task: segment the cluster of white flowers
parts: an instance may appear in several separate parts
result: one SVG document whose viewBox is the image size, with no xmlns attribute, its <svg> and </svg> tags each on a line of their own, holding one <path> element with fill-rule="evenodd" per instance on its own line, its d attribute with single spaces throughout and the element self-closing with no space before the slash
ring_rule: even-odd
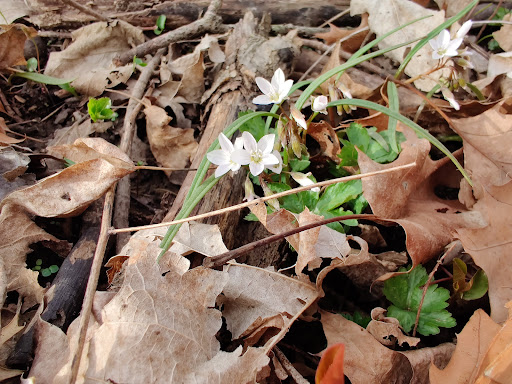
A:
<svg viewBox="0 0 512 384">
<path fill-rule="evenodd" d="M 457 32 L 453 40 L 451 39 L 450 32 L 446 29 L 440 32 L 438 36 L 430 40 L 429 43 L 432 49 L 433 49 L 432 56 L 433 59 L 441 59 L 444 57 L 453 57 L 458 56 L 462 53 L 458 51 L 458 49 L 462 43 L 464 38 L 472 27 L 472 21 L 468 20 L 463 24 Z"/>
</svg>

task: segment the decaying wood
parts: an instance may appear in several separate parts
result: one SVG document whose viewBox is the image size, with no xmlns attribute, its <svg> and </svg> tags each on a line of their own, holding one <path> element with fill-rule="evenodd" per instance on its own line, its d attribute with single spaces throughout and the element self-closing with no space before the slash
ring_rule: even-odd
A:
<svg viewBox="0 0 512 384">
<path fill-rule="evenodd" d="M 278 24 L 289 23 L 298 25 L 316 27 L 346 8 L 350 5 L 350 0 L 321 0 L 313 2 L 305 0 L 289 0 L 285 2 L 274 2 L 262 0 L 224 0 L 223 5 L 219 11 L 224 23 L 234 24 L 248 11 L 252 11 L 259 19 L 265 13 L 271 14 L 273 23 Z M 167 15 L 166 27 L 171 30 L 191 23 L 201 17 L 205 12 L 210 2 L 207 0 L 169 1 L 153 1 L 150 8 L 147 2 L 137 2 L 126 0 L 96 0 L 92 3 L 87 0 L 75 0 L 79 3 L 99 14 L 112 19 L 122 19 L 136 26 L 147 27 L 154 26 L 158 15 Z M 55 28 L 87 23 L 97 19 L 57 0 L 26 0 L 31 10 L 30 21 L 42 28 Z"/>
</svg>

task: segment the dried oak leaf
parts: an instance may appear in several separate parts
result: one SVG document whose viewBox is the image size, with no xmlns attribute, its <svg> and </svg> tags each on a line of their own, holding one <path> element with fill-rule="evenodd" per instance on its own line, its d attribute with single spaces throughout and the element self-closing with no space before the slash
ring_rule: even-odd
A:
<svg viewBox="0 0 512 384">
<path fill-rule="evenodd" d="M 367 331 L 371 334 L 382 344 L 388 346 L 393 346 L 398 341 L 399 346 L 405 343 L 412 347 L 416 346 L 420 342 L 419 338 L 406 336 L 400 326 L 398 319 L 391 317 L 385 317 L 386 310 L 377 306 L 371 312 L 371 317 L 372 319 L 366 328 Z"/>
<path fill-rule="evenodd" d="M 194 130 L 190 128 L 185 129 L 172 127 L 167 124 L 172 120 L 163 109 L 157 106 L 150 106 L 145 108 L 147 126 L 146 126 L 148 138 L 152 152 L 159 164 L 165 167 L 181 169 L 189 165 L 197 150 L 198 145 L 194 138 Z M 169 176 L 172 171 L 165 171 Z"/>
<path fill-rule="evenodd" d="M 449 363 L 445 369 L 441 370 L 434 365 L 431 365 L 429 373 L 431 384 L 458 383 L 474 383 L 480 369 L 488 367 L 482 365 L 493 339 L 500 331 L 500 326 L 493 321 L 483 310 L 478 309 L 473 315 L 465 326 L 461 333 L 457 335 L 457 345 L 454 353 Z"/>
<path fill-rule="evenodd" d="M 221 312 L 215 308 L 215 300 L 229 281 L 228 273 L 199 267 L 180 275 L 174 271 L 164 257 L 159 264 L 152 255 L 159 250 L 157 244 L 150 244 L 146 250 L 130 258 L 126 267 L 124 281 L 120 290 L 102 310 L 100 319 L 96 319 L 98 326 L 93 328 L 89 335 L 85 377 L 90 381 L 133 383 L 246 383 L 255 380 L 259 371 L 266 367 L 269 361 L 264 348 L 248 348 L 242 355 L 242 346 L 230 353 L 222 351 L 215 335 L 222 326 Z M 72 359 L 69 355 L 69 360 L 57 376 L 61 379 L 66 379 Z"/>
<path fill-rule="evenodd" d="M 346 37 L 351 34 L 368 27 L 368 14 L 364 13 L 361 17 L 360 25 L 354 29 L 343 29 L 339 28 L 332 24 L 329 24 L 330 29 L 329 32 L 323 33 L 319 33 L 315 34 L 315 37 L 324 40 L 326 44 L 330 45 Z M 368 30 L 359 33 L 355 35 L 346 41 L 342 42 L 343 49 L 348 52 L 353 53 L 358 50 L 369 32 Z"/>
<path fill-rule="evenodd" d="M 426 139 L 418 139 L 415 134 L 410 135 L 409 131 L 404 131 L 408 140 L 401 145 L 403 149 L 397 160 L 388 164 L 379 164 L 373 161 L 362 152 L 358 150 L 358 162 L 362 173 L 386 169 L 415 162 L 417 164 L 412 168 L 362 180 L 363 193 L 370 205 L 374 214 L 383 222 L 393 222 L 402 226 L 406 234 L 406 247 L 414 265 L 422 263 L 439 254 L 445 246 L 455 239 L 455 230 L 462 228 L 474 228 L 486 226 L 479 212 L 469 212 L 459 201 L 449 200 L 444 200 L 436 196 L 435 188 L 439 186 L 458 187 L 460 180 L 460 176 L 451 162 L 447 157 L 434 162 L 429 156 L 430 144 Z"/>
<path fill-rule="evenodd" d="M 340 143 L 335 131 L 329 123 L 323 121 L 319 123 L 311 123 L 308 127 L 308 134 L 316 140 L 320 145 L 322 152 L 330 159 L 336 163 L 340 163 L 341 159 L 337 155 L 341 152 Z"/>
<path fill-rule="evenodd" d="M 350 15 L 369 13 L 368 23 L 371 31 L 379 37 L 396 28 L 424 16 L 431 16 L 402 29 L 397 33 L 390 35 L 377 45 L 382 49 L 411 40 L 422 38 L 431 31 L 433 25 L 439 25 L 445 21 L 444 12 L 427 9 L 411 1 L 405 0 L 353 0 L 350 4 Z M 437 64 L 436 60 L 432 59 L 430 46 L 426 45 L 416 53 L 404 71 L 412 78 L 425 73 Z M 414 83 L 418 89 L 427 92 L 434 87 L 441 76 L 446 77 L 450 74 L 447 68 L 415 81 Z M 410 45 L 393 50 L 385 55 L 401 63 L 406 55 L 406 50 L 410 49 Z"/>
<path fill-rule="evenodd" d="M 460 119 L 452 119 L 453 125 L 453 129 L 463 138 L 464 148 L 464 156 L 465 168 L 470 172 L 472 179 L 479 182 L 485 186 L 490 185 L 501 186 L 511 181 L 512 168 L 510 143 L 512 142 L 512 114 L 503 114 L 500 110 L 502 102 L 494 107 L 478 115 L 472 117 Z"/>
<path fill-rule="evenodd" d="M 241 264 L 231 263 L 224 267 L 224 271 L 229 274 L 229 279 L 223 290 L 223 296 L 219 297 L 219 302 L 223 304 L 223 315 L 226 319 L 227 327 L 234 339 L 253 333 L 255 329 L 264 327 L 266 322 L 270 320 L 275 324 L 275 317 L 280 317 L 282 321 L 282 327 L 290 327 L 294 317 L 305 309 L 318 298 L 318 291 L 313 284 L 300 281 L 297 279 L 286 276 L 271 269 L 263 269 Z"/>
<path fill-rule="evenodd" d="M 461 228 L 457 229 L 457 236 L 461 241 L 466 252 L 471 255 L 477 265 L 485 271 L 489 282 L 489 297 L 491 308 L 491 316 L 494 321 L 501 322 L 505 320 L 507 316 L 505 304 L 512 299 L 512 291 L 507 288 L 510 284 L 510 278 L 512 271 L 512 267 L 510 263 L 510 255 L 512 251 L 512 230 L 510 226 L 510 218 L 512 214 L 512 181 L 501 187 L 489 186 L 480 189 L 483 191 L 478 193 L 481 197 L 473 207 L 473 211 L 480 212 L 488 223 L 486 227 L 478 229 Z"/>
<path fill-rule="evenodd" d="M 37 35 L 37 31 L 33 27 L 28 27 L 22 24 L 10 24 L 8 25 L 0 25 L 0 70 L 19 65 L 25 65 L 26 61 L 24 55 L 24 44 L 27 38 L 33 37 Z"/>
<path fill-rule="evenodd" d="M 494 38 L 499 44 L 499 45 L 505 52 L 512 51 L 512 26 L 509 24 L 505 24 L 501 26 L 500 30 L 493 33 Z M 512 16 L 510 13 L 503 17 L 503 21 L 512 21 Z"/>
<path fill-rule="evenodd" d="M 413 375 L 413 369 L 408 359 L 402 354 L 398 352 L 390 350 L 381 344 L 368 332 L 362 327 L 338 314 L 332 314 L 324 311 L 320 311 L 323 328 L 328 343 L 328 347 L 338 343 L 343 343 L 345 348 L 344 372 L 352 384 L 376 384 L 380 383 L 384 384 L 397 382 L 408 383 Z"/>
<path fill-rule="evenodd" d="M 112 60 L 116 55 L 144 42 L 144 36 L 141 30 L 123 21 L 116 21 L 112 22 L 99 22 L 88 25 L 72 32 L 73 41 L 64 51 L 51 53 L 45 71 L 46 75 L 68 79 L 73 79 L 71 85 L 82 94 L 94 97 L 101 95 L 106 88 L 110 88 L 127 81 L 133 73 L 133 64 L 129 64 L 123 67 L 116 67 L 112 64 Z"/>
</svg>

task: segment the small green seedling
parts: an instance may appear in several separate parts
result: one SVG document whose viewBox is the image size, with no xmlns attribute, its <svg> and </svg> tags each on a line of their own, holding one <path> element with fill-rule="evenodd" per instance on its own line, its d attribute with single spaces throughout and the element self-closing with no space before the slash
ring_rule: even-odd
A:
<svg viewBox="0 0 512 384">
<path fill-rule="evenodd" d="M 32 269 L 32 270 L 37 271 L 41 270 L 42 260 L 43 259 L 38 259 L 36 260 L 36 264 Z"/>
<path fill-rule="evenodd" d="M 456 296 L 465 300 L 473 300 L 478 299 L 484 296 L 488 289 L 488 279 L 484 271 L 480 270 L 468 281 L 466 281 L 467 272 L 467 266 L 460 258 L 455 258 L 453 262 L 453 288 Z"/>
<path fill-rule="evenodd" d="M 119 115 L 111 109 L 111 101 L 109 97 L 104 97 L 99 99 L 91 98 L 88 103 L 88 112 L 93 122 L 100 120 L 109 120 L 114 121 Z"/>
<path fill-rule="evenodd" d="M 134 56 L 133 61 L 133 71 L 134 69 L 134 72 L 137 67 L 138 66 L 143 67 L 147 66 L 147 62 L 146 64 L 142 59 L 137 57 L 138 56 Z"/>
<path fill-rule="evenodd" d="M 156 35 L 160 35 L 164 30 L 165 28 L 166 16 L 164 15 L 160 15 L 157 19 L 156 24 L 156 28 L 155 26 L 154 32 Z"/>
<path fill-rule="evenodd" d="M 36 260 L 36 264 L 32 269 L 32 270 L 37 271 L 39 271 L 43 277 L 48 277 L 58 272 L 59 268 L 57 265 L 52 265 L 46 268 L 42 268 L 42 259 L 38 259 Z"/>
<path fill-rule="evenodd" d="M 26 63 L 27 71 L 30 72 L 36 72 L 37 68 L 37 59 L 34 57 L 27 59 L 27 65 Z"/>
<path fill-rule="evenodd" d="M 391 278 L 385 281 L 383 291 L 387 299 L 394 303 L 388 309 L 387 316 L 397 318 L 405 332 L 410 332 L 415 325 L 417 314 L 423 294 L 423 286 L 427 283 L 428 277 L 426 270 L 422 265 L 418 265 L 409 272 Z M 445 309 L 448 305 L 447 301 L 450 297 L 450 292 L 436 284 L 432 284 L 427 289 L 426 294 L 421 309 L 417 330 L 421 334 L 425 336 L 438 334 L 440 331 L 439 327 L 450 328 L 455 326 L 456 322 L 449 312 Z M 399 272 L 406 272 L 407 268 L 401 268 Z"/>
</svg>

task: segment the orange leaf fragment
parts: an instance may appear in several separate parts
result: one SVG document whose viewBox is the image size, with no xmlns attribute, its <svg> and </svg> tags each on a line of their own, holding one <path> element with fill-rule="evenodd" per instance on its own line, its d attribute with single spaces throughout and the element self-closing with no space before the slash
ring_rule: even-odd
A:
<svg viewBox="0 0 512 384">
<path fill-rule="evenodd" d="M 326 349 L 322 356 L 316 372 L 315 379 L 315 384 L 343 384 L 344 382 L 343 364 L 344 358 L 344 352 L 345 348 L 343 343 L 339 343 L 333 345 Z"/>
</svg>

